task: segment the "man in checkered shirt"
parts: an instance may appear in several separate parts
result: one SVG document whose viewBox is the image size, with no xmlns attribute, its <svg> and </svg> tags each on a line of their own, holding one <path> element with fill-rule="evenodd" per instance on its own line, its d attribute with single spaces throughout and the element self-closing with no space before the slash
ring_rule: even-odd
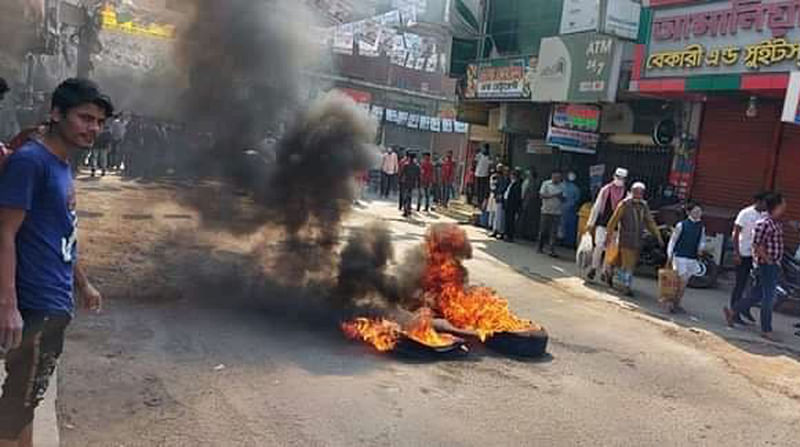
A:
<svg viewBox="0 0 800 447">
<path fill-rule="evenodd" d="M 781 193 L 770 194 L 765 200 L 768 216 L 763 218 L 755 225 L 753 245 L 754 260 L 757 265 L 757 280 L 748 297 L 737 302 L 733 309 L 725 308 L 725 315 L 729 326 L 733 327 L 735 316 L 761 302 L 760 320 L 762 337 L 774 341 L 778 341 L 772 330 L 772 309 L 776 294 L 779 271 L 784 249 L 783 229 L 780 220 L 786 209 L 786 203 Z"/>
</svg>

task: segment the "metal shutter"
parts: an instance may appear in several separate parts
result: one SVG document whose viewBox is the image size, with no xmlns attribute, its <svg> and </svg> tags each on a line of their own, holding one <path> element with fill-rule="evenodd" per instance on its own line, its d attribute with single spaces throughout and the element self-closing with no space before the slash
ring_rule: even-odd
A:
<svg viewBox="0 0 800 447">
<path fill-rule="evenodd" d="M 800 126 L 789 124 L 784 124 L 779 158 L 776 173 L 775 188 L 784 194 L 788 203 L 787 214 L 787 219 L 800 220 Z M 786 238 L 790 248 L 794 248 L 800 240 L 799 235 L 793 230 L 786 229 Z"/>
<path fill-rule="evenodd" d="M 775 101 L 761 100 L 758 106 L 758 117 L 749 119 L 745 115 L 746 102 L 741 97 L 711 101 L 706 104 L 699 142 L 699 148 L 692 196 L 705 205 L 733 209 L 738 209 L 748 204 L 753 194 L 765 187 L 764 175 L 766 171 L 776 126 L 780 119 L 780 104 Z"/>
</svg>

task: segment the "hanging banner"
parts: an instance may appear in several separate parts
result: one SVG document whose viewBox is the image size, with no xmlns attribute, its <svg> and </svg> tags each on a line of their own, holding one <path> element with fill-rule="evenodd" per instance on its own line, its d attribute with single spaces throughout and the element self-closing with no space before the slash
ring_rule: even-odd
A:
<svg viewBox="0 0 800 447">
<path fill-rule="evenodd" d="M 436 117 L 431 117 L 430 120 L 430 130 L 433 132 L 440 132 L 441 130 L 441 122 L 440 118 Z"/>
<path fill-rule="evenodd" d="M 396 123 L 398 122 L 398 114 L 397 110 L 391 109 L 386 109 L 385 112 L 386 116 L 386 120 L 389 122 Z"/>
<path fill-rule="evenodd" d="M 408 116 L 407 127 L 411 128 L 416 129 L 420 126 L 419 125 L 420 116 L 416 114 L 409 114 Z"/>
<path fill-rule="evenodd" d="M 467 133 L 468 131 L 468 124 L 463 122 L 458 121 L 454 121 L 454 128 L 456 133 Z"/>
<path fill-rule="evenodd" d="M 333 49 L 334 53 L 352 55 L 353 53 L 354 37 L 353 24 L 346 24 L 338 27 L 335 31 Z"/>
<path fill-rule="evenodd" d="M 384 112 L 384 108 L 380 106 L 377 106 L 373 105 L 370 114 L 379 122 L 383 121 Z"/>
<path fill-rule="evenodd" d="M 419 124 L 419 128 L 422 130 L 428 130 L 430 129 L 431 119 L 429 116 L 421 116 L 420 119 Z"/>
<path fill-rule="evenodd" d="M 400 111 L 399 110 L 397 117 L 397 121 L 395 122 L 399 125 L 404 125 L 408 122 L 409 116 L 408 112 Z"/>
<path fill-rule="evenodd" d="M 452 133 L 454 129 L 453 128 L 453 120 L 449 119 L 442 119 L 442 132 Z"/>
</svg>

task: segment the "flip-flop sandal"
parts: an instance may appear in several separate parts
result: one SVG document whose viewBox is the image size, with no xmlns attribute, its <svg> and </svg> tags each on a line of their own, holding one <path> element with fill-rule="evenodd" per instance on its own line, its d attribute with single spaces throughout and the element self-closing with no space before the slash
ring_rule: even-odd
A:
<svg viewBox="0 0 800 447">
<path fill-rule="evenodd" d="M 800 323 L 796 323 L 792 326 L 799 329 L 800 329 Z"/>
<path fill-rule="evenodd" d="M 799 337 L 800 337 L 800 331 L 798 331 L 793 334 Z"/>
</svg>

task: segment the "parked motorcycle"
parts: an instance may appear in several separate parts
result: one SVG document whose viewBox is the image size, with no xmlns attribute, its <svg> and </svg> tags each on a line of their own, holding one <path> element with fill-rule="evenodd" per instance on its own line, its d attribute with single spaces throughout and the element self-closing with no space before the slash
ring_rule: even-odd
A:
<svg viewBox="0 0 800 447">
<path fill-rule="evenodd" d="M 783 257 L 781 265 L 782 269 L 780 274 L 775 303 L 773 309 L 780 312 L 793 315 L 800 315 L 800 264 L 793 254 L 786 252 Z"/>
<path fill-rule="evenodd" d="M 658 269 L 664 267 L 667 261 L 667 256 L 666 247 L 661 247 L 656 237 L 649 233 L 644 236 L 638 267 L 635 273 L 645 276 L 657 276 Z M 698 259 L 701 270 L 699 274 L 691 277 L 688 284 L 689 287 L 701 289 L 712 288 L 716 287 L 720 268 L 714 259 L 710 254 L 702 254 Z M 673 231 L 671 227 L 663 226 L 658 229 L 660 229 L 662 238 L 665 243 L 669 241 Z"/>
</svg>

